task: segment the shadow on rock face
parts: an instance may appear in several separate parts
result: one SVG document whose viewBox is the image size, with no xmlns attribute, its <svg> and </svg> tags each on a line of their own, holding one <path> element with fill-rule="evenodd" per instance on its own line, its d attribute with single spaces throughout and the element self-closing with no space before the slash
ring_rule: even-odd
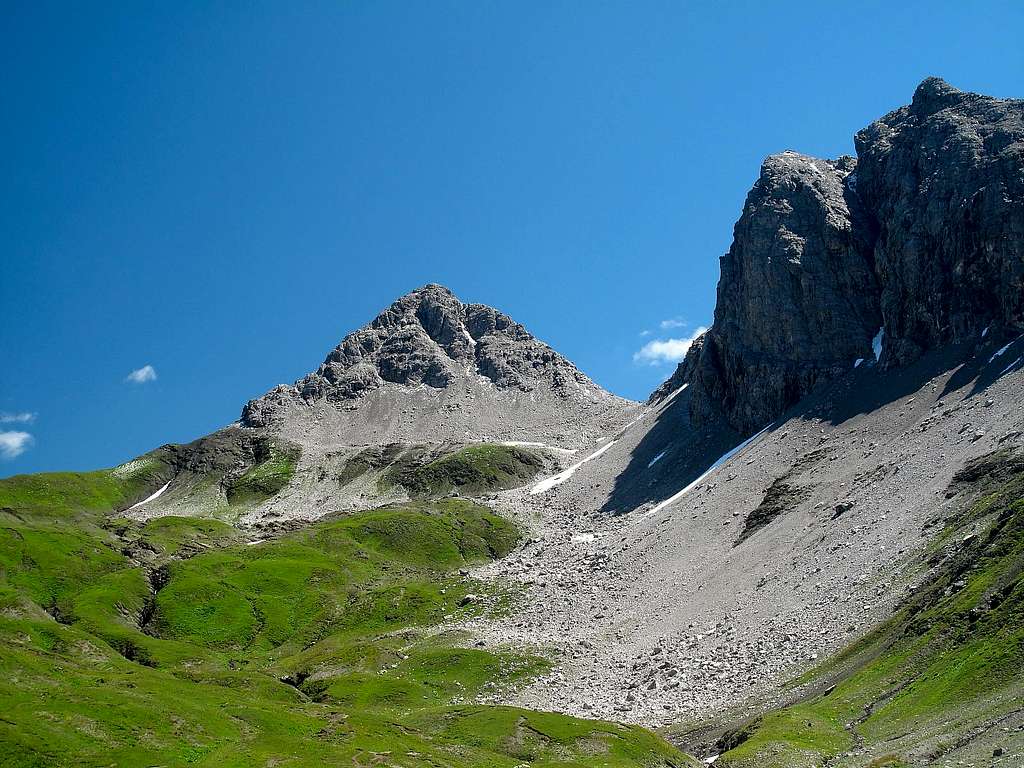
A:
<svg viewBox="0 0 1024 768">
<path fill-rule="evenodd" d="M 698 477 L 720 456 L 741 442 L 742 438 L 721 419 L 697 428 L 692 425 L 689 415 L 689 392 L 685 390 L 667 403 L 656 417 L 653 425 L 636 446 L 625 469 L 615 480 L 612 491 L 600 511 L 610 514 L 626 514 L 647 505 L 654 505 L 671 497 Z"/>
<path fill-rule="evenodd" d="M 994 336 L 989 343 L 979 346 L 973 356 L 969 358 L 950 380 L 944 390 L 943 395 L 960 388 L 973 380 L 974 384 L 968 397 L 973 397 L 982 393 L 993 383 L 1003 375 L 1020 367 L 1024 353 L 1024 336 L 1014 334 L 1007 338 L 1005 335 Z"/>
<path fill-rule="evenodd" d="M 854 418 L 914 395 L 935 378 L 954 370 L 940 398 L 975 381 L 965 400 L 985 392 L 1002 371 L 1024 353 L 1024 339 L 1020 339 L 992 363 L 987 362 L 1001 344 L 995 342 L 980 346 L 954 345 L 927 354 L 906 367 L 884 371 L 873 365 L 852 369 L 849 374 L 819 386 L 770 425 L 776 426 L 792 420 L 814 421 L 836 427 Z M 624 514 L 638 512 L 667 500 L 698 478 L 721 458 L 750 437 L 732 430 L 721 416 L 713 417 L 697 428 L 690 419 L 690 392 L 688 388 L 663 407 L 652 426 L 636 445 L 624 470 L 616 478 L 611 492 L 601 511 L 608 514 Z"/>
<path fill-rule="evenodd" d="M 838 381 L 801 405 L 808 416 L 822 418 L 836 426 L 860 414 L 871 412 L 884 405 L 912 395 L 936 377 L 953 372 L 938 396 L 944 398 L 973 382 L 973 386 L 963 399 L 968 400 L 984 393 L 1024 351 L 1024 343 L 1011 345 L 1005 353 L 990 363 L 990 358 L 1001 345 L 998 341 L 985 344 L 955 344 L 926 354 L 908 366 L 885 371 L 869 368 Z"/>
</svg>

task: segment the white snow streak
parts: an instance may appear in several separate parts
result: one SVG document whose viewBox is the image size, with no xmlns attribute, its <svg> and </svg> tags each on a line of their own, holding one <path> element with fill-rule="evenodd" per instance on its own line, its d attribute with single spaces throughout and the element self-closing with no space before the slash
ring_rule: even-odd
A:
<svg viewBox="0 0 1024 768">
<path fill-rule="evenodd" d="M 545 479 L 538 483 L 531 489 L 530 494 L 535 495 L 545 492 L 571 478 L 574 473 L 584 464 L 600 456 L 614 445 L 618 441 L 612 440 L 576 464 L 551 477 Z"/>
<path fill-rule="evenodd" d="M 170 481 L 154 493 L 145 499 L 129 507 L 128 510 L 134 509 L 150 502 L 161 496 L 166 491 L 170 484 Z"/>
<path fill-rule="evenodd" d="M 648 463 L 647 468 L 650 468 L 662 458 L 663 458 L 667 451 L 667 450 L 663 451 L 656 456 Z"/>
<path fill-rule="evenodd" d="M 853 368 L 857 368 L 864 362 L 864 358 L 857 358 L 853 364 Z"/>
<path fill-rule="evenodd" d="M 989 330 L 990 326 L 988 326 L 981 332 L 981 337 L 984 338 L 986 337 Z"/>
<path fill-rule="evenodd" d="M 661 502 L 638 518 L 638 520 L 654 515 L 666 507 L 672 504 L 698 485 L 723 464 L 750 444 L 773 425 L 770 424 L 722 455 L 706 470 L 702 474 L 681 490 L 667 499 Z"/>
<path fill-rule="evenodd" d="M 530 491 L 530 495 L 537 495 L 546 492 L 552 488 L 565 482 L 584 464 L 597 458 L 609 449 L 632 427 L 652 412 L 650 409 L 642 409 L 641 414 L 619 431 L 617 439 L 610 440 L 607 436 L 601 438 L 596 442 L 601 443 L 608 442 L 579 462 L 556 474 L 537 483 Z M 671 401 L 688 387 L 688 381 L 675 390 L 659 404 L 660 409 L 666 407 Z M 663 456 L 664 452 L 658 458 Z"/>
<path fill-rule="evenodd" d="M 990 357 L 988 363 L 992 363 L 996 358 L 1004 354 L 1008 349 L 1011 346 L 1018 340 L 1014 339 L 998 350 Z"/>
<path fill-rule="evenodd" d="M 885 334 L 885 330 L 882 326 L 872 340 L 872 348 L 876 363 L 880 360 Z"/>
<path fill-rule="evenodd" d="M 678 395 L 688 387 L 689 382 L 682 384 L 682 386 L 675 390 L 663 401 L 663 405 L 666 405 L 674 399 Z"/>
<path fill-rule="evenodd" d="M 1001 376 L 1018 364 L 1024 357 L 1019 357 L 1011 363 L 1002 370 L 999 375 Z"/>
</svg>

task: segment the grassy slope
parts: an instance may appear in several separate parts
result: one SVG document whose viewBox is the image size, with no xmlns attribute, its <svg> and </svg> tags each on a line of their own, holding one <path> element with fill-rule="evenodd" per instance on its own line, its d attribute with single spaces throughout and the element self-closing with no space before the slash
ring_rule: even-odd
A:
<svg viewBox="0 0 1024 768">
<path fill-rule="evenodd" d="M 542 458 L 536 453 L 523 447 L 494 444 L 481 444 L 463 447 L 459 450 L 423 465 L 411 467 L 397 466 L 385 474 L 382 481 L 386 484 L 401 485 L 415 498 L 435 497 L 455 491 L 467 494 L 475 494 L 518 487 L 534 477 L 545 467 Z"/>
<path fill-rule="evenodd" d="M 243 475 L 227 487 L 226 493 L 229 503 L 234 506 L 258 503 L 270 498 L 286 486 L 293 476 L 299 455 L 299 449 L 294 446 L 282 446 L 272 443 L 267 446 L 268 455 L 260 462 L 246 471 Z"/>
<path fill-rule="evenodd" d="M 766 714 L 745 728 L 736 747 L 725 753 L 717 764 L 745 766 L 816 766 L 828 759 L 830 765 L 902 765 L 939 759 L 945 752 L 958 746 L 958 735 L 997 730 L 1001 719 L 1020 708 L 1024 687 L 1024 457 L 1003 450 L 971 463 L 954 480 L 953 490 L 964 495 L 965 512 L 949 520 L 932 551 L 933 575 L 889 622 L 798 682 L 837 686 L 832 691 Z"/>
<path fill-rule="evenodd" d="M 460 565 L 506 554 L 518 538 L 514 527 L 482 507 L 458 500 L 369 511 L 319 524 L 257 545 L 246 545 L 234 529 L 217 521 L 171 518 L 135 523 L 106 516 L 135 492 L 97 474 L 68 489 L 61 476 L 0 482 L 0 660 L 0 766 L 114 765 L 123 766 L 377 765 L 388 766 L 643 766 L 690 764 L 675 749 L 643 729 L 473 703 L 478 694 L 527 677 L 546 667 L 543 660 L 505 652 L 460 647 L 460 640 L 429 629 L 446 615 L 478 608 L 457 606 L 468 590 L 483 586 L 451 575 Z"/>
<path fill-rule="evenodd" d="M 157 459 L 142 458 L 113 469 L 88 472 L 64 472 L 14 476 L 0 481 L 0 509 L 8 509 L 39 516 L 53 515 L 63 519 L 71 515 L 83 519 L 126 506 L 144 497 L 148 491 L 160 486 L 160 475 L 170 470 Z"/>
</svg>

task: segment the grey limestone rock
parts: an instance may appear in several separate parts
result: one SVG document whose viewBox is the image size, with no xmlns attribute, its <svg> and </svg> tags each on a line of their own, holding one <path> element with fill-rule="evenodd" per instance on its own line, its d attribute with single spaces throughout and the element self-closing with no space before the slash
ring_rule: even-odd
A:
<svg viewBox="0 0 1024 768">
<path fill-rule="evenodd" d="M 281 385 L 245 406 L 241 419 L 246 426 L 261 427 L 270 424 L 279 412 L 298 403 L 332 402 L 337 403 L 353 402 L 388 383 L 408 387 L 424 386 L 442 391 L 468 376 L 482 377 L 498 389 L 528 393 L 540 388 L 563 400 L 600 398 L 608 395 L 571 363 L 502 312 L 482 304 L 463 304 L 447 288 L 431 283 L 398 299 L 366 326 L 346 336 L 316 370 L 291 386 Z"/>
<path fill-rule="evenodd" d="M 690 384 L 690 415 L 698 425 L 720 413 L 740 433 L 750 433 L 774 419 L 821 383 L 850 370 L 858 359 L 875 362 L 872 342 L 885 327 L 880 363 L 883 367 L 905 365 L 930 349 L 980 336 L 984 328 L 993 328 L 991 339 L 1019 334 L 1024 327 L 1024 101 L 998 99 L 960 91 L 934 77 L 919 85 L 911 104 L 887 115 L 855 135 L 858 159 L 821 160 L 789 151 L 767 158 L 745 204 L 729 252 L 722 258 L 714 325 L 692 348 L 672 378 L 651 397 L 656 402 L 685 383 Z"/>
</svg>

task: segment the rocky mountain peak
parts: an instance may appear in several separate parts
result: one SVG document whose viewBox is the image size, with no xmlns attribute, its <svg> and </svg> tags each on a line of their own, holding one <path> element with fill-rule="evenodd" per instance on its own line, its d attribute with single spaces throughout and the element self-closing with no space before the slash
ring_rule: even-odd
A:
<svg viewBox="0 0 1024 768">
<path fill-rule="evenodd" d="M 464 358 L 472 340 L 467 340 L 463 321 L 464 307 L 450 290 L 438 284 L 428 284 L 401 297 L 374 319 L 368 327 L 374 330 L 392 333 L 403 327 L 413 327 L 422 332 L 454 359 Z"/>
<path fill-rule="evenodd" d="M 965 93 L 951 85 L 941 78 L 932 76 L 927 78 L 920 83 L 914 92 L 911 107 L 914 111 L 920 114 L 931 114 L 954 103 Z"/>
<path fill-rule="evenodd" d="M 499 392 L 544 393 L 566 401 L 581 400 L 592 402 L 613 398 L 568 361 L 505 314 L 487 305 L 462 303 L 447 287 L 430 283 L 397 299 L 366 326 L 346 336 L 317 369 L 291 386 L 282 385 L 246 405 L 241 418 L 247 426 L 265 426 L 296 405 L 356 403 L 370 393 L 394 387 L 444 391 L 460 385 L 488 385 Z"/>
</svg>

